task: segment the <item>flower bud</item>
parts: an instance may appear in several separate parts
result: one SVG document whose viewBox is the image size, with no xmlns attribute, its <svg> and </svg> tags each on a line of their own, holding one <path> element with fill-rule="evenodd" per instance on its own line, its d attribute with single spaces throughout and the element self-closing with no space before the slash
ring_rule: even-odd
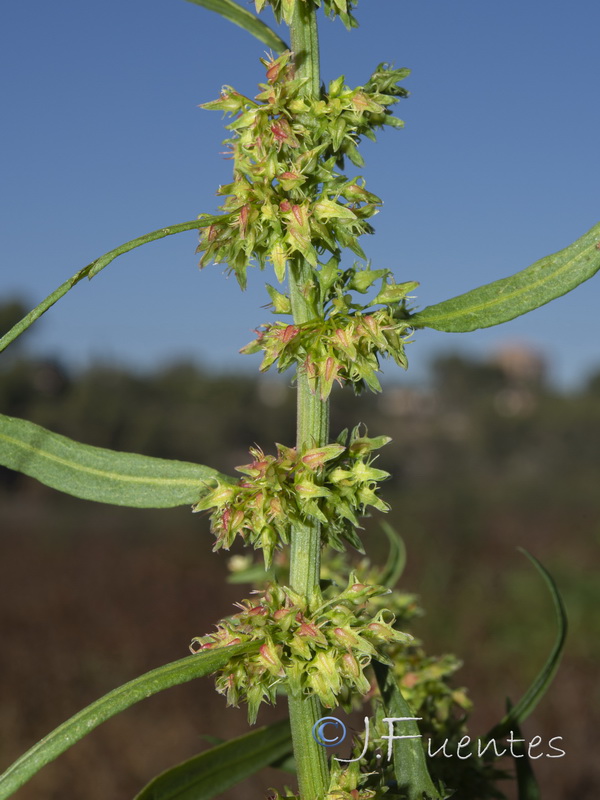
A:
<svg viewBox="0 0 600 800">
<path fill-rule="evenodd" d="M 335 640 L 345 647 L 356 647 L 359 643 L 359 637 L 348 627 L 346 628 L 338 627 L 334 629 L 334 634 Z"/>
<path fill-rule="evenodd" d="M 292 654 L 298 656 L 303 659 L 308 660 L 311 658 L 312 653 L 308 640 L 295 634 L 289 642 L 289 646 Z"/>
<path fill-rule="evenodd" d="M 278 329 L 275 335 L 284 345 L 289 343 L 293 339 L 297 336 L 300 331 L 299 327 L 295 325 L 288 325 L 283 328 Z"/>
<path fill-rule="evenodd" d="M 322 685 L 325 685 L 327 691 L 335 694 L 339 693 L 341 686 L 341 679 L 335 656 L 329 651 L 320 651 L 315 656 L 308 669 L 310 674 L 314 674 L 313 670 L 317 672 L 322 681 Z"/>
<path fill-rule="evenodd" d="M 306 180 L 303 175 L 302 175 L 295 172 L 287 171 L 278 175 L 277 178 L 283 189 L 287 192 L 291 191 L 300 187 Z"/>
<path fill-rule="evenodd" d="M 271 567 L 273 555 L 279 543 L 279 537 L 275 529 L 271 525 L 267 525 L 262 528 L 260 536 L 260 545 L 263 551 L 265 567 L 267 570 Z"/>
<path fill-rule="evenodd" d="M 346 448 L 342 445 L 336 444 L 333 444 L 309 450 L 302 456 L 302 462 L 312 470 L 323 467 L 326 462 L 335 458 L 342 454 Z"/>
<path fill-rule="evenodd" d="M 268 640 L 260 647 L 259 656 L 260 661 L 264 664 L 269 672 L 273 675 L 283 677 L 285 673 L 282 662 L 281 662 L 279 650 L 271 640 Z"/>
<path fill-rule="evenodd" d="M 236 509 L 233 513 L 229 512 L 225 512 L 223 516 L 224 528 L 231 533 L 235 533 L 241 529 L 244 523 L 245 517 L 244 512 L 240 509 Z M 225 514 L 227 514 L 226 520 L 225 518 Z"/>
<path fill-rule="evenodd" d="M 295 491 L 301 496 L 302 500 L 318 497 L 327 497 L 331 496 L 331 492 L 327 489 L 321 486 L 318 486 L 308 478 L 295 484 Z"/>
<path fill-rule="evenodd" d="M 341 674 L 354 685 L 357 691 L 361 694 L 367 694 L 371 688 L 370 684 L 356 658 L 349 652 L 344 654 L 340 660 L 340 666 Z"/>
<path fill-rule="evenodd" d="M 408 294 L 416 288 L 420 284 L 417 282 L 407 282 L 399 284 L 391 282 L 390 284 L 386 283 L 376 297 L 373 303 L 390 304 L 394 304 L 399 302 L 406 298 Z"/>
<path fill-rule="evenodd" d="M 327 644 L 327 639 L 318 627 L 314 623 L 302 622 L 297 632 L 297 637 L 305 637 L 310 642 L 313 647 L 317 645 L 326 646 Z"/>
<path fill-rule="evenodd" d="M 248 219 L 250 206 L 247 204 L 241 207 L 239 215 L 239 234 L 241 239 L 245 239 L 248 227 Z"/>
<path fill-rule="evenodd" d="M 273 616 L 274 620 L 277 622 L 279 627 L 284 631 L 289 631 L 294 622 L 294 619 L 296 612 L 295 608 L 281 608 L 276 611 Z"/>
<path fill-rule="evenodd" d="M 335 332 L 332 337 L 332 343 L 336 346 L 342 349 L 346 349 L 350 348 L 352 344 L 348 335 L 347 331 L 339 327 Z"/>
</svg>

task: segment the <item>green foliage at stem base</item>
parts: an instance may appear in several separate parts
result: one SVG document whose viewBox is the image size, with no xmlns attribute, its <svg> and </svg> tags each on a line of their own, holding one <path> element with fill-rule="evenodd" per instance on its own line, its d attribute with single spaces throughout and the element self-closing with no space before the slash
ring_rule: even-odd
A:
<svg viewBox="0 0 600 800">
<path fill-rule="evenodd" d="M 136 796 L 134 800 L 210 800 L 261 769 L 289 756 L 292 749 L 292 742 L 289 721 L 283 720 L 221 744 L 161 774 L 154 779 Z"/>
</svg>

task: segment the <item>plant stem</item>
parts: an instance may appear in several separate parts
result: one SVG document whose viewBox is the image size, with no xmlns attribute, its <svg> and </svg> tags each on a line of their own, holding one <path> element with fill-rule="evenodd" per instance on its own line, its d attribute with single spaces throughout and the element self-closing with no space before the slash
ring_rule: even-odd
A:
<svg viewBox="0 0 600 800">
<path fill-rule="evenodd" d="M 293 589 L 312 599 L 319 591 L 321 538 L 320 522 L 311 520 L 295 528 L 292 534 L 290 564 L 290 584 Z M 319 392 L 312 393 L 306 372 L 301 366 L 297 374 L 297 431 L 296 444 L 298 451 L 327 444 L 329 435 L 329 402 L 320 400 Z M 303 290 L 313 278 L 312 269 L 306 262 L 290 263 L 290 291 L 294 321 L 297 325 L 315 318 L 315 311 L 307 301 Z"/>
<path fill-rule="evenodd" d="M 301 800 L 324 800 L 329 784 L 327 759 L 325 749 L 313 738 L 313 726 L 323 715 L 322 706 L 316 697 L 288 697 L 290 720 Z M 296 527 L 291 534 L 290 585 L 296 591 L 310 598 L 319 593 L 321 536 L 320 523 L 315 520 Z M 311 394 L 306 375 L 299 371 L 297 389 L 298 395 L 297 448 L 325 444 L 328 438 L 328 402 L 321 401 L 318 394 Z"/>
<path fill-rule="evenodd" d="M 324 714 L 317 697 L 295 697 L 289 696 L 289 710 L 300 795 L 303 800 L 323 800 L 329 787 L 328 768 L 325 749 L 315 741 L 312 733 L 314 724 Z M 315 8 L 312 3 L 297 0 L 290 32 L 297 77 L 308 79 L 304 89 L 307 96 L 318 97 L 320 88 L 319 51 Z M 320 524 L 314 520 L 298 526 L 292 531 L 290 561 L 290 585 L 296 591 L 309 598 L 314 598 L 319 592 L 321 536 Z M 324 445 L 328 440 L 329 402 L 321 400 L 319 394 L 311 392 L 306 372 L 299 368 L 297 378 L 297 446 L 299 450 Z M 309 301 L 307 289 L 315 281 L 312 269 L 306 261 L 294 261 L 289 264 L 289 280 L 292 308 L 295 324 L 302 323 L 314 318 L 317 311 Z"/>
<path fill-rule="evenodd" d="M 320 74 L 318 33 L 316 11 L 312 3 L 304 0 L 297 0 L 292 23 L 290 29 L 291 46 L 293 51 L 297 77 L 308 78 L 305 92 L 315 98 L 319 96 L 320 88 Z"/>
</svg>

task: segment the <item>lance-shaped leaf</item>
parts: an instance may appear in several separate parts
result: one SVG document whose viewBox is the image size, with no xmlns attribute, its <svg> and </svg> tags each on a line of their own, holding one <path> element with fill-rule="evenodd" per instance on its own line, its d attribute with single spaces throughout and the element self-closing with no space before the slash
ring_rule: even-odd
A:
<svg viewBox="0 0 600 800">
<path fill-rule="evenodd" d="M 259 643 L 253 643 L 206 650 L 155 669 L 115 689 L 76 714 L 41 740 L 9 767 L 0 777 L 0 800 L 8 798 L 46 764 L 53 760 L 103 722 L 136 703 L 163 690 L 209 674 L 224 666 L 233 657 L 259 648 Z"/>
<path fill-rule="evenodd" d="M 372 663 L 387 717 L 396 719 L 391 733 L 395 738 L 392 742 L 392 747 L 394 770 L 398 788 L 408 800 L 443 800 L 429 775 L 421 735 L 414 714 L 400 691 L 391 669 L 381 663 L 374 661 Z"/>
<path fill-rule="evenodd" d="M 197 503 L 209 489 L 209 482 L 216 480 L 229 482 L 234 480 L 206 466 L 110 450 L 79 443 L 28 421 L 0 415 L 0 464 L 34 478 L 51 487 L 77 497 L 116 505 L 143 508 L 164 508 Z"/>
<path fill-rule="evenodd" d="M 425 308 L 409 317 L 411 324 L 416 328 L 426 327 L 448 332 L 466 332 L 503 323 L 541 306 L 565 294 L 593 276 L 600 268 L 600 222 L 587 233 L 568 247 L 542 259 L 510 277 L 495 281 L 443 302 Z"/>
<path fill-rule="evenodd" d="M 277 53 L 282 53 L 290 47 L 268 26 L 254 14 L 232 0 L 187 0 L 187 1 L 206 8 L 221 15 L 230 21 L 246 30 Z"/>
<path fill-rule="evenodd" d="M 532 683 L 516 705 L 511 708 L 502 720 L 487 733 L 485 741 L 501 738 L 522 723 L 532 712 L 548 688 L 558 668 L 567 634 L 567 618 L 565 608 L 555 583 L 551 576 L 539 561 L 524 549 L 518 549 L 526 555 L 542 576 L 549 589 L 553 601 L 558 628 L 557 634 L 552 650 L 542 668 Z"/>
<path fill-rule="evenodd" d="M 511 745 L 511 751 L 514 756 L 518 793 L 518 800 L 541 800 L 541 793 L 535 776 L 527 749 L 525 746 L 525 741 L 521 734 L 519 726 L 515 724 L 512 729 L 514 734 L 514 744 Z M 511 707 L 510 700 L 507 703 L 507 710 L 510 714 Z"/>
<path fill-rule="evenodd" d="M 222 221 L 222 217 L 203 215 L 198 219 L 170 226 L 156 230 L 127 242 L 102 255 L 80 270 L 56 289 L 0 339 L 0 353 L 54 304 L 84 278 L 92 278 L 119 256 L 147 243 L 175 234 L 208 226 L 217 220 Z"/>
<path fill-rule="evenodd" d="M 403 541 L 401 537 L 393 527 L 386 522 L 381 522 L 380 524 L 388 539 L 390 547 L 386 564 L 379 580 L 382 585 L 392 589 L 396 586 L 404 570 L 406 563 L 406 549 Z"/>
<path fill-rule="evenodd" d="M 221 744 L 161 774 L 154 779 L 136 796 L 134 800 L 210 800 L 261 769 L 288 756 L 292 749 L 290 722 L 286 719 Z"/>
</svg>

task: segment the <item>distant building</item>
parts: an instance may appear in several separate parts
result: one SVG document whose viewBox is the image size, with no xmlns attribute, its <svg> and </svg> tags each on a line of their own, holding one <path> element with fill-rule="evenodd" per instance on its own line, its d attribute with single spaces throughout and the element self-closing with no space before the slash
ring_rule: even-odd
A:
<svg viewBox="0 0 600 800">
<path fill-rule="evenodd" d="M 516 343 L 510 343 L 500 347 L 489 357 L 489 362 L 502 370 L 508 380 L 517 384 L 541 385 L 545 381 L 547 369 L 546 361 L 542 355 L 532 347 L 526 344 Z"/>
</svg>

